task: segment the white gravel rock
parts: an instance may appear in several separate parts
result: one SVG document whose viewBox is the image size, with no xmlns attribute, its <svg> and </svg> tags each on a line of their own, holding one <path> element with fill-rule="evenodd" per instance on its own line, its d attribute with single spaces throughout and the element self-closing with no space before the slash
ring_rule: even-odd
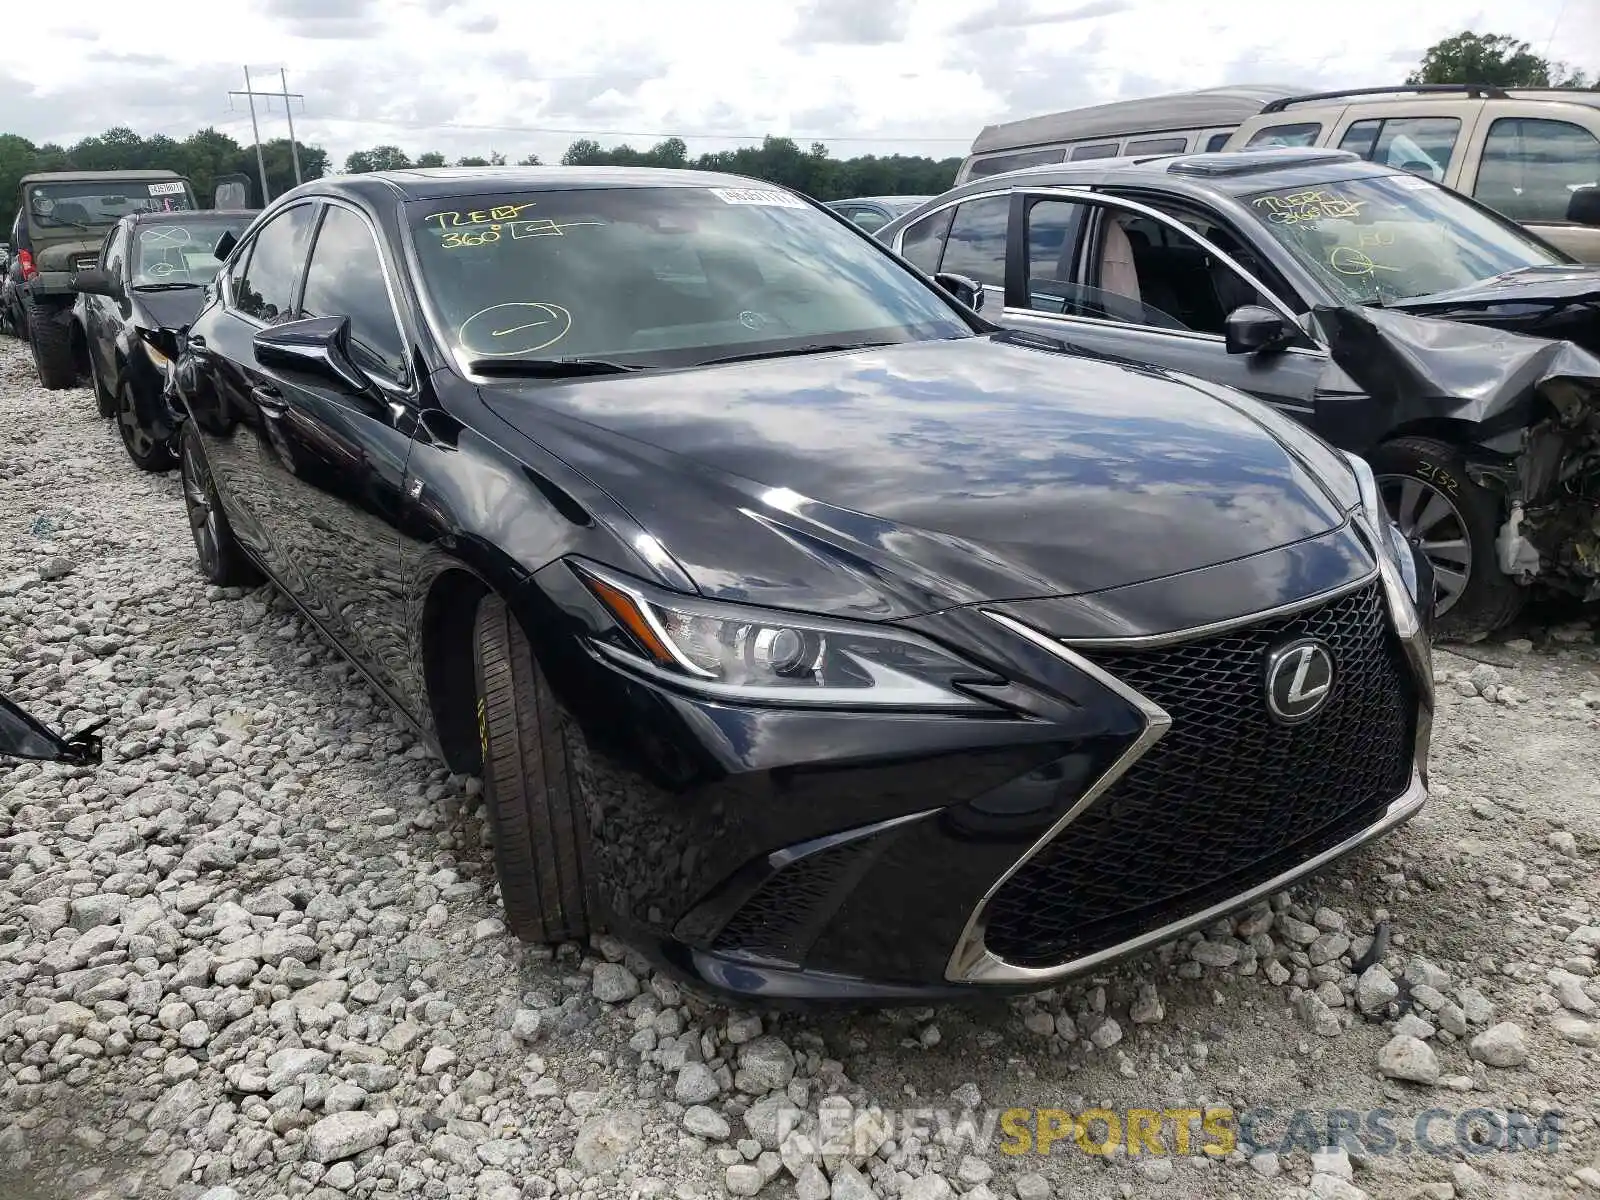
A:
<svg viewBox="0 0 1600 1200">
<path fill-rule="evenodd" d="M 1489 1066 L 1499 1068 L 1509 1068 L 1519 1066 L 1526 1062 L 1528 1054 L 1525 1031 L 1520 1025 L 1512 1022 L 1501 1022 L 1471 1039 L 1468 1048 L 1472 1058 Z"/>
<path fill-rule="evenodd" d="M 1379 1050 L 1377 1064 L 1379 1073 L 1388 1078 L 1429 1085 L 1437 1083 L 1442 1073 L 1435 1052 L 1428 1043 L 1412 1036 L 1397 1034 Z"/>
<path fill-rule="evenodd" d="M 311 1161 L 325 1164 L 352 1157 L 383 1143 L 388 1136 L 388 1127 L 375 1116 L 362 1112 L 347 1111 L 325 1116 L 306 1131 L 306 1154 Z"/>
</svg>

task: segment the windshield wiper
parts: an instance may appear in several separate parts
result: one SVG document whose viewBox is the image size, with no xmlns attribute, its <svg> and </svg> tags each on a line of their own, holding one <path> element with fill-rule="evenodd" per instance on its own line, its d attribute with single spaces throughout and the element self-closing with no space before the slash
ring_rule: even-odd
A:
<svg viewBox="0 0 1600 1200">
<path fill-rule="evenodd" d="M 862 342 L 819 343 L 781 349 L 737 354 L 702 360 L 697 364 L 701 366 L 830 352 L 837 352 L 901 344 L 893 341 L 868 341 Z"/>
<path fill-rule="evenodd" d="M 568 358 L 541 359 L 537 358 L 494 357 L 469 360 L 467 366 L 472 373 L 490 375 L 510 375 L 549 378 L 574 377 L 626 373 L 643 369 L 641 366 L 600 359 Z"/>
<path fill-rule="evenodd" d="M 141 292 L 147 292 L 174 290 L 181 290 L 199 288 L 205 285 L 193 282 L 182 282 L 168 281 L 168 282 L 133 284 L 131 290 Z"/>
</svg>

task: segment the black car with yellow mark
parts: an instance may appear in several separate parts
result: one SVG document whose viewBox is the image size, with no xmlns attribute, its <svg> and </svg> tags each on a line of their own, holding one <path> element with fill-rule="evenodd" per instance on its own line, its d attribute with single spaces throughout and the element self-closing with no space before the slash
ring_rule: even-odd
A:
<svg viewBox="0 0 1600 1200">
<path fill-rule="evenodd" d="M 176 465 L 173 440 L 177 427 L 165 396 L 170 360 L 139 332 L 186 327 L 200 308 L 207 289 L 221 268 L 220 249 L 223 257 L 253 220 L 254 211 L 203 211 L 148 213 L 122 217 L 107 234 L 95 263 L 74 273 L 70 284 L 78 295 L 73 315 L 75 337 L 80 341 L 99 412 L 115 418 L 128 455 L 141 470 L 164 471 Z"/>
<path fill-rule="evenodd" d="M 985 288 L 985 314 L 1002 325 L 1062 339 L 1075 347 L 1178 370 L 1249 392 L 1373 464 L 1391 515 L 1434 565 L 1441 630 L 1464 635 L 1505 625 L 1535 584 L 1596 600 L 1600 590 L 1600 268 L 1580 263 L 1499 214 L 1425 178 L 1334 150 L 1281 149 L 1088 161 L 1026 169 L 970 182 L 898 218 L 875 235 L 924 269 L 968 276 Z"/>
<path fill-rule="evenodd" d="M 166 334 L 182 421 L 182 480 L 202 575 L 223 586 L 271 578 L 461 772 L 481 775 L 507 923 L 523 938 L 555 943 L 607 927 L 702 983 L 751 998 L 890 1000 L 1040 988 L 1243 907 L 1398 825 L 1423 806 L 1432 705 L 1427 567 L 1386 519 L 1370 469 L 1239 392 L 1146 366 L 1067 352 L 1058 340 L 998 329 L 838 215 L 788 190 L 729 176 L 664 170 L 487 168 L 355 175 L 305 184 L 275 201 L 245 235 L 184 335 Z"/>
</svg>

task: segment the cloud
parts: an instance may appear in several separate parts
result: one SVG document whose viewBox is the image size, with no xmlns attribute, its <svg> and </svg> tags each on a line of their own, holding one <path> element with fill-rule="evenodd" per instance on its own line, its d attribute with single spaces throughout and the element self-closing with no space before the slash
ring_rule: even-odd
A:
<svg viewBox="0 0 1600 1200">
<path fill-rule="evenodd" d="M 996 29 L 1063 24 L 1119 14 L 1131 10 L 1134 6 L 1131 0 L 1095 0 L 1066 9 L 1036 10 L 1028 0 L 995 0 L 988 7 L 958 21 L 949 31 L 956 36 L 967 36 Z"/>
<path fill-rule="evenodd" d="M 789 40 L 792 44 L 804 46 L 837 45 L 871 46 L 899 42 L 906 36 L 911 0 L 807 0 L 802 5 Z"/>
<path fill-rule="evenodd" d="M 267 15 L 285 23 L 293 36 L 310 39 L 354 39 L 370 36 L 380 22 L 376 0 L 265 0 L 264 10 Z"/>
<path fill-rule="evenodd" d="M 162 20 L 98 20 L 114 0 L 83 0 L 28 8 L 26 51 L 0 63 L 0 131 L 66 144 L 114 125 L 179 137 L 210 124 L 248 143 L 249 113 L 227 94 L 242 87 L 245 62 L 263 87 L 276 87 L 280 64 L 306 101 L 294 111 L 296 132 L 342 161 L 351 151 L 390 142 L 413 154 L 436 148 L 451 158 L 499 150 L 556 159 L 576 136 L 642 145 L 677 132 L 695 153 L 724 149 L 770 132 L 824 141 L 833 153 L 963 154 L 980 128 L 995 121 L 1122 98 L 1237 82 L 1279 82 L 1310 88 L 1380 84 L 1402 78 L 1429 44 L 1458 31 L 1467 15 L 1444 5 L 1395 6 L 1387 0 L 1342 0 L 1337 22 L 1266 20 L 1249 6 L 1174 0 L 742 0 L 608 0 L 604 15 L 582 5 L 505 4 L 495 0 L 161 0 Z M 1594 72 L 1599 66 L 1600 6 L 1555 0 L 1473 0 L 1484 28 L 1529 41 L 1537 52 Z M 281 103 L 260 105 L 263 137 L 285 134 Z M 174 55 L 174 30 L 182 30 L 182 56 Z"/>
</svg>

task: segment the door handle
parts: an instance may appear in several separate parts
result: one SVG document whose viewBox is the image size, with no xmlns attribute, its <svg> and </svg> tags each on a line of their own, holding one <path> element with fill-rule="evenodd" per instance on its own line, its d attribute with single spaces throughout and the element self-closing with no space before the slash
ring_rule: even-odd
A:
<svg viewBox="0 0 1600 1200">
<path fill-rule="evenodd" d="M 271 418 L 280 418 L 287 414 L 288 408 L 278 390 L 259 386 L 251 388 L 251 396 L 259 411 L 265 416 Z"/>
</svg>

